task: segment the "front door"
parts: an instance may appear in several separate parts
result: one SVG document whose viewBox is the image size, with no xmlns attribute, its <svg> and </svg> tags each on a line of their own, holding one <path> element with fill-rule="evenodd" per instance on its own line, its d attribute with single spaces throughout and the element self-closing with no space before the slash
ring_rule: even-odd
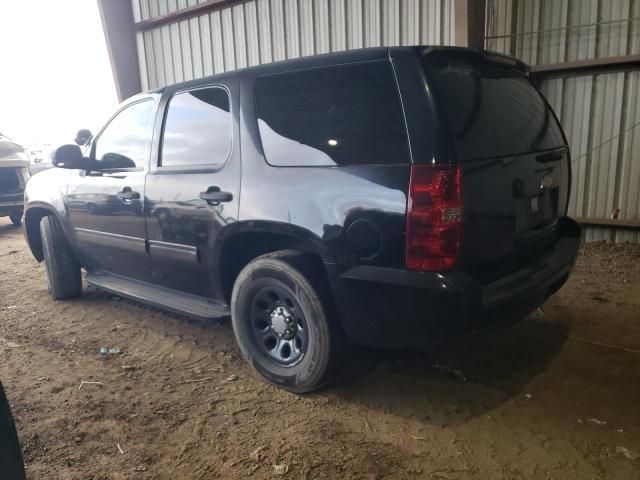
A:
<svg viewBox="0 0 640 480">
<path fill-rule="evenodd" d="M 160 108 L 165 111 L 158 151 L 154 157 L 146 185 L 147 204 L 145 209 L 149 249 L 156 271 L 164 286 L 187 293 L 218 300 L 222 295 L 215 289 L 217 269 L 213 256 L 216 239 L 224 226 L 236 220 L 239 208 L 240 162 L 238 147 L 238 97 L 236 83 L 232 83 L 168 92 Z"/>
<path fill-rule="evenodd" d="M 156 101 L 150 98 L 128 105 L 117 113 L 97 137 L 91 149 L 91 156 L 95 161 L 95 168 L 88 172 L 80 171 L 72 174 L 65 199 L 67 215 L 84 264 L 91 270 L 101 270 L 141 280 L 151 280 L 153 271 L 151 261 L 145 246 L 144 187 L 150 152 Z"/>
</svg>

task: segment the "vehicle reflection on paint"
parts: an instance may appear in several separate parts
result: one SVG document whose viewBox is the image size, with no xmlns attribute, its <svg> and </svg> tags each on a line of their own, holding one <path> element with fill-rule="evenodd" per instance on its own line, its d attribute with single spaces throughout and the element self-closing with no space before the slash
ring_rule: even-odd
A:
<svg viewBox="0 0 640 480">
<path fill-rule="evenodd" d="M 198 198 L 173 202 L 164 202 L 156 203 L 147 198 L 145 202 L 145 208 L 150 218 L 146 225 L 150 229 L 149 238 L 154 239 L 162 239 L 168 242 L 196 245 L 206 241 L 211 220 L 211 210 L 215 210 L 214 215 L 220 219 L 223 224 L 233 222 L 234 218 L 224 218 L 222 214 L 223 205 L 211 206 L 204 200 Z"/>
</svg>

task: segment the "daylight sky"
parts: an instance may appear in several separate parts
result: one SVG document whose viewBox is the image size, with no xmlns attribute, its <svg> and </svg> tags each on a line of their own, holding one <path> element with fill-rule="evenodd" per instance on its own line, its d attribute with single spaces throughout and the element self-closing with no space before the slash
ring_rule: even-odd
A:
<svg viewBox="0 0 640 480">
<path fill-rule="evenodd" d="M 96 0 L 0 0 L 0 132 L 21 143 L 71 143 L 78 128 L 88 128 L 95 132 L 106 120 L 118 103 L 103 32 Z"/>
</svg>

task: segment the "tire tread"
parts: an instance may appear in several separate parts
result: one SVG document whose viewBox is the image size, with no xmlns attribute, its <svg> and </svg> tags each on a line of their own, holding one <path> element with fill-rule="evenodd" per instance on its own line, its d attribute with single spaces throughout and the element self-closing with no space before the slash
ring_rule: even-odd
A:
<svg viewBox="0 0 640 480">
<path fill-rule="evenodd" d="M 76 297 L 80 295 L 82 291 L 82 281 L 80 267 L 73 255 L 58 219 L 50 215 L 42 218 L 40 225 L 40 229 L 42 241 L 49 286 L 49 292 L 54 299 L 58 300 Z"/>
</svg>

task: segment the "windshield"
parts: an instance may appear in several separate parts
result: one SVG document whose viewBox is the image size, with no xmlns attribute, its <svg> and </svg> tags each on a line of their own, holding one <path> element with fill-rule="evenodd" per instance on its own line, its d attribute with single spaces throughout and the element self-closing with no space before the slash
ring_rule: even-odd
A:
<svg viewBox="0 0 640 480">
<path fill-rule="evenodd" d="M 534 87 L 524 73 L 512 66 L 488 61 L 475 52 L 434 52 L 423 57 L 428 74 L 446 115 L 460 161 L 520 154 L 545 150 L 564 146 L 564 141 L 560 128 L 553 114 L 541 95 Z"/>
</svg>

